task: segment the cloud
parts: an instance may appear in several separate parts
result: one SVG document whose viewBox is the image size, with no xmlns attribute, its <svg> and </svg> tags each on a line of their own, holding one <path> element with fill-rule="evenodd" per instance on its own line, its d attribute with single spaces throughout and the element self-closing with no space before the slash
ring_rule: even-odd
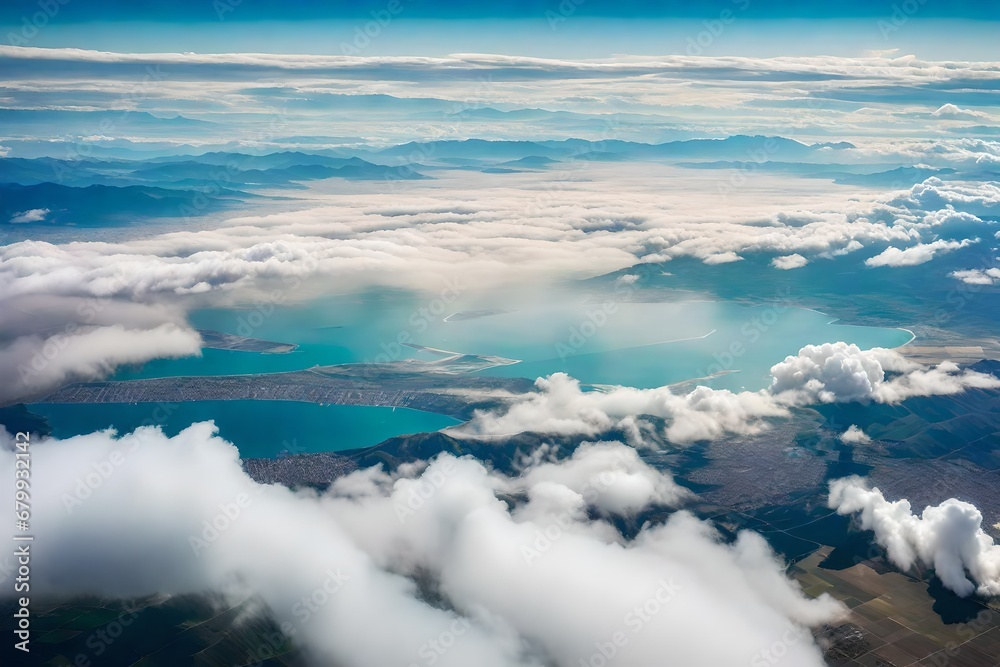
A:
<svg viewBox="0 0 1000 667">
<path fill-rule="evenodd" d="M 703 260 L 704 264 L 713 265 L 737 262 L 743 260 L 743 257 L 732 251 L 725 252 L 711 254 L 704 257 Z"/>
<path fill-rule="evenodd" d="M 931 142 L 921 138 L 928 134 L 928 107 L 959 103 L 966 107 L 990 105 L 998 77 L 995 62 L 941 62 L 875 52 L 869 57 L 850 57 L 620 56 L 598 59 L 564 59 L 482 54 L 453 54 L 443 57 L 387 56 L 357 57 L 297 54 L 114 53 L 82 50 L 2 47 L 0 68 L 9 75 L 4 95 L 19 109 L 138 107 L 166 118 L 181 111 L 214 119 L 229 111 L 268 117 L 283 102 L 282 114 L 295 128 L 288 136 L 365 137 L 371 144 L 386 145 L 431 137 L 535 139 L 573 136 L 600 139 L 612 128 L 617 138 L 648 140 L 718 136 L 722 134 L 786 134 L 823 140 L 845 136 L 862 138 L 857 149 L 838 151 L 851 161 L 875 157 L 882 163 L 909 163 L 913 154 L 929 152 L 937 159 L 945 156 L 926 146 L 958 142 L 937 137 L 945 132 L 976 133 L 966 120 L 937 116 Z M 361 98 L 359 90 L 393 105 L 373 104 L 370 113 L 339 113 L 346 98 Z M 245 139 L 239 131 L 220 122 L 214 141 Z M 505 114 L 479 121 L 476 112 L 486 107 Z M 103 134 L 94 122 L 81 134 Z M 74 71 L 74 82 L 66 82 L 65 71 Z M 428 123 L 428 107 L 439 120 Z M 978 121 L 989 132 L 989 117 Z M 707 79 L 717 85 L 691 85 Z M 142 83 L 154 74 L 153 86 Z"/>
<path fill-rule="evenodd" d="M 871 488 L 857 476 L 832 481 L 830 485 L 829 506 L 841 514 L 860 513 L 861 528 L 874 531 L 876 542 L 887 550 L 889 560 L 905 571 L 917 565 L 933 568 L 945 586 L 960 596 L 968 596 L 974 592 L 985 597 L 1000 596 L 1000 545 L 995 545 L 993 539 L 982 530 L 982 515 L 974 505 L 951 498 L 936 506 L 927 506 L 920 515 L 914 514 L 907 499 L 889 503 L 878 488 Z"/>
<path fill-rule="evenodd" d="M 633 274 L 623 274 L 616 279 L 616 283 L 622 285 L 632 285 L 639 281 L 640 276 Z"/>
<path fill-rule="evenodd" d="M 460 276 L 469 289 L 593 276 L 626 269 L 637 264 L 691 256 L 713 264 L 740 260 L 745 253 L 774 253 L 784 258 L 829 252 L 834 254 L 870 244 L 911 243 L 943 219 L 939 211 L 957 215 L 956 206 L 984 208 L 1000 191 L 929 180 L 904 197 L 885 202 L 849 202 L 835 185 L 804 200 L 800 192 L 786 194 L 776 186 L 784 179 L 761 174 L 760 187 L 743 186 L 739 200 L 720 200 L 709 215 L 703 210 L 702 197 L 718 198 L 714 182 L 705 183 L 701 175 L 687 176 L 683 187 L 675 170 L 661 165 L 586 163 L 566 173 L 509 174 L 501 183 L 489 174 L 442 174 L 432 183 L 406 183 L 391 195 L 351 191 L 318 196 L 312 208 L 269 215 L 246 215 L 207 230 L 184 230 L 127 241 L 59 244 L 28 240 L 0 247 L 0 295 L 118 296 L 144 301 L 198 294 L 222 302 L 229 292 L 299 285 L 313 277 L 336 281 L 342 291 L 378 285 L 438 291 L 446 279 Z M 889 249 L 909 262 L 952 248 L 958 241 L 938 241 L 902 251 Z M 662 178 L 668 174 L 679 187 L 664 194 Z M 608 226 L 608 221 L 632 219 L 626 226 Z M 631 193 L 627 205 L 620 196 L 623 191 Z"/>
<path fill-rule="evenodd" d="M 75 300 L 80 308 L 93 298 L 184 310 L 249 302 L 278 293 L 285 303 L 305 301 L 335 286 L 340 293 L 383 287 L 436 293 L 457 280 L 464 294 L 516 285 L 538 290 L 551 283 L 625 271 L 636 265 L 692 256 L 711 265 L 764 255 L 786 268 L 801 257 L 838 255 L 874 245 L 893 246 L 869 262 L 899 265 L 917 263 L 972 240 L 934 241 L 941 225 L 986 225 L 1000 201 L 996 183 L 929 180 L 886 198 L 809 178 L 807 192 L 789 186 L 789 176 L 759 173 L 740 187 L 738 197 L 719 197 L 721 181 L 700 170 L 685 170 L 663 164 L 578 160 L 541 173 L 496 175 L 438 170 L 433 181 L 392 183 L 389 192 L 352 183 L 312 195 L 307 208 L 264 215 L 254 211 L 199 230 L 193 224 L 173 232 L 62 243 L 28 240 L 0 246 L 0 310 L 14 312 L 13 301 Z M 944 160 L 1000 155 L 1000 143 L 967 140 L 919 148 Z M 18 335 L 48 337 L 50 325 L 18 330 Z M 985 281 L 979 274 L 955 274 L 960 279 Z M 664 177 L 677 186 L 664 192 Z M 168 320 L 183 325 L 183 314 Z"/>
<path fill-rule="evenodd" d="M 790 254 L 792 255 L 779 256 L 772 259 L 771 265 L 778 269 L 785 270 L 789 270 L 802 267 L 808 264 L 808 260 L 800 254 Z"/>
<path fill-rule="evenodd" d="M 38 209 L 31 209 L 14 215 L 9 222 L 13 224 L 22 223 L 28 223 L 44 221 L 50 210 L 43 208 Z"/>
<path fill-rule="evenodd" d="M 989 115 L 981 112 L 960 108 L 952 103 L 947 103 L 932 112 L 932 116 L 937 117 L 975 120 L 990 119 Z"/>
<path fill-rule="evenodd" d="M 582 443 L 569 458 L 561 461 L 545 460 L 545 447 L 535 451 L 533 464 L 514 484 L 525 489 L 536 489 L 542 486 L 561 486 L 579 495 L 597 510 L 606 515 L 630 516 L 650 504 L 677 505 L 691 494 L 687 490 L 675 484 L 672 479 L 651 468 L 640 459 L 636 450 L 613 443 Z"/>
<path fill-rule="evenodd" d="M 800 404 L 863 400 L 872 398 L 885 379 L 885 367 L 901 370 L 917 368 L 913 363 L 905 361 L 899 354 L 881 348 L 865 351 L 853 344 L 839 342 L 820 345 L 807 345 L 796 355 L 788 357 L 771 368 L 772 381 L 769 389 L 773 394 L 784 395 L 793 403 Z"/>
<path fill-rule="evenodd" d="M 992 216 L 1000 209 L 1000 183 L 993 181 L 960 181 L 946 182 L 937 177 L 929 177 L 921 183 L 913 185 L 908 194 L 889 200 L 888 205 L 900 208 L 903 215 L 911 219 L 921 214 L 925 215 L 930 212 L 944 212 L 960 211 L 977 216 Z M 1000 142 L 981 142 L 975 146 L 957 145 L 956 149 L 963 150 L 973 149 L 969 157 L 974 166 L 981 168 L 988 167 L 992 162 L 1000 163 Z M 947 163 L 962 162 L 962 155 L 948 156 Z M 985 149 L 979 153 L 978 148 Z"/>
<path fill-rule="evenodd" d="M 872 442 L 872 439 L 858 426 L 852 424 L 846 431 L 839 436 L 839 439 L 843 442 L 849 444 L 868 444 Z"/>
<path fill-rule="evenodd" d="M 960 369 L 955 363 L 943 362 L 933 367 L 926 367 L 908 360 L 897 352 L 882 348 L 862 350 L 857 345 L 838 342 L 819 345 L 809 345 L 772 367 L 770 392 L 784 401 L 799 405 L 836 402 L 871 401 L 886 403 L 896 403 L 915 396 L 947 395 L 961 392 L 969 388 L 1000 388 L 1000 380 L 991 375 Z"/>
<path fill-rule="evenodd" d="M 38 397 L 68 382 L 98 379 L 110 373 L 122 365 L 142 363 L 157 358 L 173 358 L 200 354 L 201 338 L 195 331 L 167 323 L 151 329 L 128 329 L 118 324 L 82 330 L 78 327 L 68 327 L 64 332 L 47 336 L 35 335 L 19 337 L 0 348 L 0 375 L 6 379 L 0 390 L 0 404 L 17 398 Z"/>
<path fill-rule="evenodd" d="M 715 438 L 732 433 L 758 433 L 765 428 L 765 418 L 788 416 L 787 409 L 765 392 L 733 392 L 701 386 L 687 394 L 676 394 L 668 387 L 653 389 L 637 389 L 626 387 L 615 387 L 602 391 L 584 391 L 578 381 L 561 372 L 535 381 L 538 391 L 513 398 L 510 406 L 504 411 L 478 411 L 471 421 L 454 429 L 453 433 L 470 437 L 509 435 L 525 431 L 544 433 L 596 435 L 610 430 L 627 417 L 646 415 L 668 419 L 666 434 L 671 441 L 683 443 Z"/>
<path fill-rule="evenodd" d="M 938 240 L 927 244 L 920 244 L 904 249 L 890 247 L 879 254 L 866 260 L 865 264 L 870 267 L 898 267 L 919 265 L 930 261 L 938 254 L 942 254 L 965 247 L 974 243 L 978 243 L 979 239 L 965 239 L 961 241 Z"/>
<path fill-rule="evenodd" d="M 537 391 L 511 397 L 506 408 L 476 412 L 469 422 L 448 430 L 455 435 L 474 438 L 512 435 L 524 431 L 567 435 L 576 434 L 595 436 L 621 426 L 625 420 L 643 415 L 665 419 L 665 437 L 676 444 L 715 439 L 727 434 L 758 434 L 767 428 L 770 420 L 787 416 L 791 407 L 838 402 L 864 402 L 897 403 L 912 397 L 960 393 L 971 388 L 1000 389 L 1000 378 L 961 368 L 947 361 L 930 368 L 908 360 L 897 352 L 882 348 L 863 350 L 853 344 L 838 342 L 807 346 L 771 368 L 771 382 L 767 390 L 734 392 L 699 386 L 686 394 L 676 393 L 669 387 L 643 389 L 615 386 L 585 392 L 578 381 L 560 372 L 536 381 Z"/>
<path fill-rule="evenodd" d="M 37 542 L 48 546 L 33 556 L 32 593 L 57 601 L 84 594 L 119 599 L 150 594 L 212 593 L 229 601 L 256 600 L 314 663 L 366 667 L 399 664 L 574 667 L 611 641 L 616 665 L 644 667 L 662 659 L 687 665 L 745 664 L 793 631 L 786 658 L 801 667 L 821 667 L 822 655 L 806 628 L 841 619 L 845 609 L 826 595 L 810 601 L 787 576 L 782 564 L 759 535 L 746 531 L 727 544 L 711 526 L 682 510 L 628 539 L 606 520 L 590 518 L 588 507 L 614 514 L 678 499 L 669 476 L 642 463 L 629 448 L 617 443 L 593 443 L 563 462 L 548 458 L 530 461 L 521 476 L 507 476 L 491 471 L 474 459 L 442 454 L 430 462 L 387 473 L 378 468 L 359 471 L 337 481 L 325 495 L 254 483 L 242 470 L 236 448 L 216 436 L 212 423 L 195 424 L 170 439 L 152 426 L 117 439 L 111 432 L 33 443 L 33 531 Z M 12 492 L 14 457 L 9 437 L 0 451 L 0 488 Z M 431 605 L 416 580 L 435 590 Z"/>
<path fill-rule="evenodd" d="M 975 285 L 992 285 L 1000 280 L 1000 268 L 994 267 L 984 269 L 976 269 L 955 271 L 949 274 L 950 276 L 968 284 Z"/>
</svg>

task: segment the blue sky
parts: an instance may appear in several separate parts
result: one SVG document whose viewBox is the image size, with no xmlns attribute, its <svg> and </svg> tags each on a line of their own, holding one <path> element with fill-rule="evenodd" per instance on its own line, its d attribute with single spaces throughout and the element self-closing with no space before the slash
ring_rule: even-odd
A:
<svg viewBox="0 0 1000 667">
<path fill-rule="evenodd" d="M 445 55 L 455 53 L 491 53 L 574 58 L 605 57 L 625 53 L 641 55 L 691 54 L 691 40 L 719 25 L 718 19 L 664 18 L 642 20 L 571 15 L 551 21 L 543 15 L 518 19 L 419 19 L 403 12 L 392 23 L 378 27 L 378 35 L 365 46 L 363 55 Z M 24 24 L 0 18 L 0 43 L 41 47 L 66 47 L 123 52 L 170 52 L 227 53 L 240 52 L 342 54 L 371 20 L 363 18 L 301 21 L 281 20 L 235 20 L 247 7 L 239 5 L 223 20 L 182 23 L 114 20 L 78 23 L 57 15 L 21 44 L 16 39 L 25 30 Z M 743 55 L 761 57 L 812 55 L 859 56 L 869 52 L 890 50 L 934 60 L 993 60 L 997 55 L 996 40 L 1000 23 L 962 19 L 934 19 L 916 15 L 894 22 L 891 16 L 815 21 L 800 19 L 753 19 L 737 10 L 722 32 L 701 50 L 700 55 Z"/>
<path fill-rule="evenodd" d="M 724 0 L 480 0 L 473 2 L 457 2 L 442 0 L 411 0 L 406 12 L 415 17 L 451 19 L 484 17 L 531 18 L 572 3 L 576 16 L 626 17 L 630 18 L 669 17 L 709 18 L 737 4 L 749 16 L 755 18 L 830 18 L 875 17 L 891 14 L 894 6 L 904 6 L 903 0 L 841 0 L 837 2 L 815 1 L 755 0 L 751 2 Z M 61 20 L 65 22 L 143 20 L 190 22 L 217 20 L 215 3 L 208 0 L 146 0 L 139 2 L 124 0 L 72 0 L 60 8 Z M 353 18 L 368 16 L 370 12 L 385 9 L 388 0 L 351 0 L 347 2 L 308 0 L 289 2 L 282 0 L 222 0 L 238 10 L 227 15 L 228 20 L 279 20 Z M 915 10 L 907 13 L 930 17 L 996 19 L 997 3 L 987 0 L 911 0 Z M 0 19 L 7 22 L 20 20 L 20 16 L 38 11 L 39 0 L 7 0 L 0 9 Z"/>
<path fill-rule="evenodd" d="M 365 48 L 365 55 L 443 55 L 468 51 L 551 57 L 606 57 L 622 53 L 647 55 L 691 53 L 689 41 L 703 31 L 724 28 L 700 54 L 753 56 L 852 55 L 891 49 L 929 59 L 992 60 L 996 53 L 995 36 L 1000 30 L 996 0 L 845 0 L 838 2 L 790 2 L 779 0 L 491 0 L 458 3 L 439 0 L 362 0 L 347 2 L 289 2 L 281 0 L 147 0 L 139 3 L 114 0 L 9 0 L 0 5 L 0 43 L 41 47 L 67 47 L 125 52 L 247 52 L 339 54 L 368 23 L 377 19 L 379 36 Z"/>
</svg>

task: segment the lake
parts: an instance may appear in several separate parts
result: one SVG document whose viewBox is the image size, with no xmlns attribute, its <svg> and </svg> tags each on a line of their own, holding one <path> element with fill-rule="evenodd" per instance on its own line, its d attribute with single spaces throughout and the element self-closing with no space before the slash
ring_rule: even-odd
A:
<svg viewBox="0 0 1000 667">
<path fill-rule="evenodd" d="M 201 357 L 156 361 L 120 371 L 113 379 L 190 375 L 246 374 L 294 370 L 320 365 L 437 358 L 434 353 L 407 347 L 407 343 L 454 352 L 501 357 L 516 362 L 479 371 L 485 375 L 532 378 L 564 371 L 588 385 L 615 384 L 651 388 L 712 375 L 705 383 L 717 388 L 756 390 L 767 386 L 771 366 L 806 345 L 843 340 L 863 348 L 900 346 L 912 338 L 906 330 L 842 325 L 820 312 L 781 304 L 759 305 L 704 301 L 653 303 L 595 302 L 569 297 L 554 303 L 511 306 L 457 299 L 447 304 L 440 298 L 427 300 L 408 293 L 381 291 L 360 296 L 328 297 L 305 304 L 202 310 L 189 315 L 194 326 L 300 346 L 293 353 L 276 354 L 207 349 Z M 299 451 L 331 451 L 372 445 L 396 435 L 437 430 L 455 422 L 449 418 L 411 410 L 357 406 L 324 406 L 277 401 L 209 401 L 179 405 L 165 426 L 172 433 L 196 420 L 216 419 L 223 436 L 233 440 L 247 456 L 272 456 L 289 447 L 282 442 L 296 442 Z M 113 425 L 123 432 L 147 419 L 152 406 L 140 405 L 35 405 L 32 409 L 49 417 L 58 436 L 83 433 Z"/>
</svg>

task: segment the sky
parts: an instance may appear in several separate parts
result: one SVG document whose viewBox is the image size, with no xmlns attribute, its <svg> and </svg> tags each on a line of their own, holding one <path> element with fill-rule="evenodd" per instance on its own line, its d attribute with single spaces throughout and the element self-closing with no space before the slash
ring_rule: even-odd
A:
<svg viewBox="0 0 1000 667">
<path fill-rule="evenodd" d="M 967 318 L 1000 287 L 1000 124 L 997 1 L 845 0 L 837 2 L 584 0 L 291 2 L 274 0 L 33 0 L 0 6 L 0 158 L 26 180 L 14 193 L 67 177 L 62 196 L 10 210 L 0 251 L 0 366 L 0 403 L 41 396 L 69 382 L 110 378 L 121 367 L 200 354 L 203 343 L 192 312 L 265 302 L 305 303 L 319 294 L 406 290 L 429 299 L 460 277 L 463 298 L 517 290 L 553 299 L 552 285 L 598 278 L 629 286 L 650 270 L 667 287 L 677 274 L 834 282 L 844 275 L 889 298 L 918 275 L 948 297 L 948 317 Z M 672 386 L 591 390 L 558 372 L 451 431 L 469 441 L 526 432 L 578 439 L 578 451 L 562 459 L 542 446 L 514 478 L 448 453 L 418 465 L 358 470 L 321 495 L 255 483 L 241 468 L 238 449 L 206 421 L 169 438 L 156 428 L 48 440 L 37 447 L 37 510 L 39 590 L 58 598 L 87 593 L 114 597 L 215 591 L 230 601 L 255 595 L 324 665 L 412 664 L 426 641 L 465 622 L 465 638 L 437 664 L 524 667 L 586 664 L 597 642 L 619 631 L 632 606 L 651 598 L 664 612 L 631 639 L 615 664 L 642 667 L 664 659 L 692 667 L 745 664 L 792 629 L 839 621 L 845 609 L 826 595 L 808 600 L 760 535 L 746 531 L 730 542 L 683 508 L 693 494 L 637 454 L 654 427 L 673 445 L 762 433 L 803 407 L 834 403 L 897 404 L 911 398 L 1000 389 L 1000 378 L 950 363 L 923 365 L 892 351 L 819 339 L 775 361 L 759 391 Z M 430 174 L 413 180 L 328 178 L 308 189 L 282 188 L 273 202 L 255 198 L 219 221 L 193 215 L 125 230 L 72 226 L 89 215 L 73 209 L 79 192 L 108 178 L 82 156 L 154 161 L 113 166 L 114 183 L 201 183 L 209 193 L 238 186 L 268 153 L 304 151 Z M 956 594 L 1000 592 L 1000 555 L 974 506 L 949 500 L 918 515 L 898 496 L 854 479 L 833 484 L 827 505 L 841 514 L 861 513 L 897 568 L 934 564 Z M 206 549 L 190 540 L 223 504 L 252 497 L 230 532 Z M 66 505 L 80 473 L 120 453 L 126 462 L 84 503 Z M 309 625 L 294 609 L 332 571 L 347 582 Z M 787 665 L 820 667 L 820 648 L 805 635 L 791 643 Z M 0 428 L 0 492 L 12 494 L 14 452 Z M 403 520 L 398 511 L 421 483 L 438 487 L 421 512 Z M 615 526 L 649 511 L 670 511 L 670 520 L 624 534 Z M 194 170 L 210 151 L 229 151 L 224 170 Z M 561 536 L 534 557 L 536 534 L 555 525 Z M 429 605 L 416 583 L 429 577 L 442 604 Z M 526 169 L 497 168 L 532 156 L 552 165 Z M 873 439 L 856 428 L 841 439 L 870 446 Z M 163 168 L 165 155 L 182 164 L 176 180 Z M 629 442 L 598 441 L 613 431 Z"/>
<path fill-rule="evenodd" d="M 407 11 L 415 16 L 444 19 L 498 17 L 509 18 L 529 18 L 572 5 L 576 15 L 631 18 L 668 17 L 707 17 L 737 5 L 755 18 L 820 18 L 875 17 L 893 12 L 893 7 L 907 5 L 896 0 L 845 0 L 834 3 L 829 2 L 782 0 L 617 0 L 571 0 L 567 3 L 560 0 L 480 0 L 476 2 L 456 2 L 452 0 L 408 0 Z M 186 22 L 215 19 L 217 4 L 200 0 L 148 0 L 139 4 L 122 0 L 93 0 L 86 2 L 63 2 L 59 12 L 70 21 L 142 19 L 148 20 Z M 353 0 L 347 3 L 312 0 L 290 3 L 279 0 L 222 0 L 240 11 L 227 15 L 238 20 L 277 19 L 305 20 L 346 17 L 351 18 L 363 17 L 388 6 L 387 0 Z M 937 17 L 986 19 L 995 16 L 992 3 L 975 0 L 951 0 L 944 2 L 913 0 L 913 8 L 908 13 Z M 1 16 L 16 16 L 38 9 L 38 0 L 16 0 L 5 3 Z"/>
<path fill-rule="evenodd" d="M 785 2 L 777 0 L 702 0 L 695 2 L 606 2 L 583 0 L 459 3 L 412 0 L 370 0 L 347 3 L 287 3 L 268 0 L 232 0 L 128 3 L 105 0 L 46 4 L 19 0 L 0 7 L 0 33 L 3 43 L 25 46 L 64 47 L 133 52 L 171 51 L 342 54 L 360 30 L 373 37 L 364 47 L 367 55 L 442 55 L 465 52 L 485 52 L 548 57 L 606 57 L 621 53 L 646 55 L 691 53 L 693 43 L 699 44 L 698 54 L 763 56 L 824 54 L 857 55 L 891 48 L 926 58 L 990 59 L 998 26 L 994 3 L 875 0 L 838 2 Z"/>
</svg>

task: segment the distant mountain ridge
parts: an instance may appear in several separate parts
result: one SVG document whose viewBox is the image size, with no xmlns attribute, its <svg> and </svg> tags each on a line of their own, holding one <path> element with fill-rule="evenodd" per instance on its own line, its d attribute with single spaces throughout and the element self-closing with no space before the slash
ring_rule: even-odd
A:
<svg viewBox="0 0 1000 667">
<path fill-rule="evenodd" d="M 377 155 L 396 156 L 429 155 L 435 158 L 456 158 L 487 157 L 506 160 L 516 160 L 528 157 L 540 157 L 554 159 L 597 154 L 605 158 L 636 159 L 691 158 L 716 159 L 780 159 L 793 160 L 815 155 L 820 151 L 824 152 L 854 149 L 855 145 L 845 142 L 807 144 L 785 137 L 754 135 L 736 135 L 719 139 L 693 139 L 654 144 L 612 139 L 600 141 L 577 139 L 530 141 L 515 141 L 472 139 L 406 143 L 381 150 Z"/>
</svg>

